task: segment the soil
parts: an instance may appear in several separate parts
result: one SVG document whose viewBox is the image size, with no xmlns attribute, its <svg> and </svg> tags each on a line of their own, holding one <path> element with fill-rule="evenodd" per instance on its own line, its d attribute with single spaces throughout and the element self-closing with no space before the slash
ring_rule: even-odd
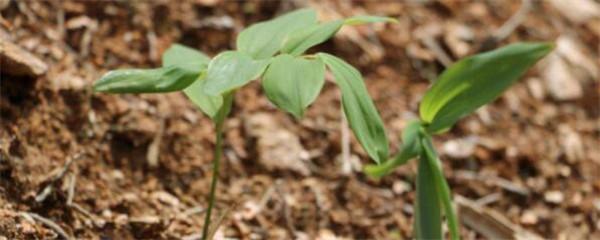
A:
<svg viewBox="0 0 600 240">
<path fill-rule="evenodd" d="M 0 106 L 0 239 L 45 239 L 62 238 L 57 228 L 76 239 L 199 239 L 210 181 L 214 129 L 210 121 L 180 93 L 108 95 L 91 92 L 91 83 L 110 69 L 133 67 L 139 68 L 160 66 L 160 54 L 176 41 L 212 55 L 235 47 L 235 35 L 248 25 L 305 5 L 317 9 L 322 19 L 368 14 L 396 17 L 399 23 L 344 28 L 335 38 L 311 50 L 336 54 L 360 69 L 385 123 L 394 153 L 403 127 L 418 114 L 418 103 L 432 80 L 443 71 L 445 64 L 465 56 L 517 41 L 556 41 L 558 53 L 540 62 L 495 102 L 460 121 L 451 131 L 435 138 L 453 195 L 470 199 L 500 214 L 512 224 L 547 239 L 600 239 L 600 90 L 599 81 L 600 2 L 587 0 L 588 8 L 575 7 L 567 14 L 559 1 L 532 1 L 531 9 L 505 38 L 494 34 L 522 6 L 520 1 L 235 1 L 204 0 L 172 2 L 156 0 L 123 2 L 85 1 L 0 1 L 0 37 L 41 58 L 49 70 L 39 77 L 13 76 L 2 68 Z M 251 83 L 237 93 L 231 115 L 225 125 L 225 157 L 220 178 L 215 216 L 222 216 L 215 238 L 266 239 L 412 239 L 412 230 L 416 165 L 414 160 L 380 180 L 369 178 L 359 170 L 370 161 L 354 137 L 346 134 L 340 108 L 339 90 L 329 80 L 319 97 L 300 121 L 278 110 L 266 99 L 258 82 Z M 482 239 L 484 234 L 464 225 L 460 230 L 464 239 Z M 281 133 L 279 143 L 264 142 L 276 133 Z M 301 162 L 281 163 L 278 156 Z M 342 154 L 349 139 L 350 154 Z M 49 220 L 53 227 L 37 217 Z"/>
</svg>

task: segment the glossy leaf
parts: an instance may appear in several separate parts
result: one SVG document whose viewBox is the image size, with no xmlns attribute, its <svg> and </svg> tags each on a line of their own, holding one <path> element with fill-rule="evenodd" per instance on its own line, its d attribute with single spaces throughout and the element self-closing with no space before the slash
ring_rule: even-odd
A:
<svg viewBox="0 0 600 240">
<path fill-rule="evenodd" d="M 466 58 L 449 67 L 439 78 L 425 95 L 420 106 L 420 114 L 423 121 L 428 124 L 427 130 L 431 133 L 435 133 L 450 127 L 462 117 L 474 111 L 481 106 L 492 101 L 496 98 L 522 75 L 529 68 L 552 50 L 553 45 L 545 43 L 517 43 L 495 50 Z"/>
<path fill-rule="evenodd" d="M 422 154 L 419 159 L 416 186 L 415 221 L 415 231 L 416 239 L 442 239 L 442 229 L 440 204 L 434 181 L 433 172 L 429 162 Z"/>
<path fill-rule="evenodd" d="M 272 60 L 263 77 L 262 84 L 266 94 L 270 101 L 279 107 L 293 114 L 296 118 L 300 118 L 303 114 L 305 109 L 316 99 L 325 81 L 325 66 L 321 59 L 309 59 L 299 58 L 286 54 L 280 54 Z"/>
<path fill-rule="evenodd" d="M 347 25 L 356 25 L 370 23 L 387 22 L 396 23 L 399 21 L 397 20 L 389 17 L 371 16 L 356 16 L 354 17 L 348 18 L 344 20 L 344 24 Z"/>
<path fill-rule="evenodd" d="M 283 45 L 282 52 L 290 54 L 296 56 L 300 55 L 304 52 L 311 47 L 319 44 L 326 41 L 334 35 L 343 25 L 344 21 L 339 20 L 329 22 L 311 26 L 307 28 L 291 34 L 285 41 Z"/>
<path fill-rule="evenodd" d="M 394 158 L 387 161 L 379 165 L 367 165 L 364 172 L 370 176 L 379 178 L 384 176 L 390 173 L 397 167 L 404 164 L 409 160 L 416 157 L 420 154 L 421 150 L 420 141 L 418 136 L 421 128 L 421 123 L 418 121 L 411 121 L 402 132 L 402 146 L 400 147 L 400 151 Z"/>
<path fill-rule="evenodd" d="M 342 93 L 342 105 L 350 126 L 358 140 L 369 155 L 376 163 L 380 163 L 387 159 L 388 153 L 388 143 L 383 123 L 375 106 L 368 93 L 360 73 L 353 67 L 339 58 L 325 53 L 320 53 L 317 55 L 329 68 L 333 74 L 336 82 Z"/>
<path fill-rule="evenodd" d="M 212 96 L 218 96 L 222 94 L 238 88 L 246 84 L 250 81 L 257 78 L 262 74 L 269 62 L 269 59 L 261 60 L 255 60 L 246 54 L 238 51 L 227 51 L 218 55 L 209 63 L 204 88 L 205 93 Z"/>
<path fill-rule="evenodd" d="M 430 137 L 424 134 L 420 137 L 422 149 L 422 156 L 426 161 L 431 168 L 431 177 L 440 201 L 441 201 L 447 220 L 451 238 L 452 240 L 460 239 L 459 231 L 458 220 L 453 207 L 452 203 L 450 190 L 442 171 L 442 167 L 439 159 L 433 147 Z"/>
<path fill-rule="evenodd" d="M 168 66 L 178 65 L 183 66 L 189 66 L 199 72 L 206 67 L 202 67 L 206 65 L 211 61 L 209 57 L 203 53 L 197 50 L 183 45 L 177 44 L 173 44 L 162 54 L 162 63 L 163 67 Z"/>
<path fill-rule="evenodd" d="M 301 9 L 283 15 L 271 20 L 255 24 L 249 27 L 240 33 L 237 38 L 237 49 L 242 52 L 244 52 L 256 59 L 260 59 L 267 58 L 272 56 L 281 49 L 284 40 L 287 35 L 313 25 L 317 24 L 316 11 L 309 9 Z"/>
<path fill-rule="evenodd" d="M 187 65 L 185 66 L 174 66 L 152 69 L 128 69 L 114 70 L 107 73 L 100 79 L 95 82 L 93 87 L 95 91 L 99 92 L 116 93 L 150 93 L 169 92 L 181 90 L 190 85 L 199 75 L 199 71 L 194 71 L 192 66 Z"/>
</svg>

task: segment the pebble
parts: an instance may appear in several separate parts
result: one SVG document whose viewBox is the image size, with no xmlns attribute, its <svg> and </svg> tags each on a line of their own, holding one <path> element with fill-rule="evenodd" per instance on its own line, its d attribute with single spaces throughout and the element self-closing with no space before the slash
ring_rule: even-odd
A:
<svg viewBox="0 0 600 240">
<path fill-rule="evenodd" d="M 564 196 L 562 192 L 558 191 L 549 191 L 544 194 L 544 196 L 545 200 L 550 203 L 554 203 L 557 204 L 563 202 L 564 198 Z"/>
</svg>

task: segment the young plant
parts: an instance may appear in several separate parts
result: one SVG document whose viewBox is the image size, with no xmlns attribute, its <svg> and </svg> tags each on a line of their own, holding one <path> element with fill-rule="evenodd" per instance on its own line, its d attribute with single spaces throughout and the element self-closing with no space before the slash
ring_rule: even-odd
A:
<svg viewBox="0 0 600 240">
<path fill-rule="evenodd" d="M 403 144 L 400 151 L 394 158 L 379 165 L 369 165 L 364 169 L 367 174 L 376 177 L 381 177 L 390 173 L 394 168 L 404 164 L 410 159 L 418 158 L 418 170 L 416 182 L 415 233 L 417 239 L 442 239 L 442 210 L 446 217 L 451 239 L 460 239 L 457 218 L 452 205 L 450 189 L 443 175 L 441 162 L 432 144 L 431 136 L 442 133 L 450 129 L 458 120 L 495 99 L 540 59 L 552 50 L 553 45 L 546 43 L 517 43 L 492 51 L 471 56 L 459 61 L 445 70 L 424 96 L 419 108 L 420 119 L 409 123 L 402 133 Z"/>
<path fill-rule="evenodd" d="M 300 9 L 267 21 L 255 24 L 244 30 L 237 36 L 237 50 L 222 52 L 211 59 L 200 51 L 176 44 L 170 47 L 162 56 L 162 67 L 153 69 L 127 69 L 110 71 L 94 84 L 94 91 L 112 93 L 162 93 L 182 90 L 189 99 L 215 123 L 216 145 L 214 150 L 213 173 L 203 231 L 203 239 L 211 238 L 209 229 L 222 152 L 222 141 L 223 123 L 231 108 L 236 90 L 257 78 L 262 78 L 262 85 L 267 97 L 273 104 L 298 118 L 302 117 L 305 110 L 316 98 L 324 85 L 326 67 L 332 72 L 342 93 L 342 105 L 350 126 L 356 137 L 368 154 L 375 162 L 380 163 L 388 158 L 388 143 L 382 121 L 367 91 L 361 75 L 354 67 L 337 57 L 326 53 L 304 54 L 306 50 L 329 39 L 343 26 L 379 22 L 396 22 L 387 17 L 359 16 L 346 19 L 318 23 L 315 11 L 308 9 Z"/>
</svg>

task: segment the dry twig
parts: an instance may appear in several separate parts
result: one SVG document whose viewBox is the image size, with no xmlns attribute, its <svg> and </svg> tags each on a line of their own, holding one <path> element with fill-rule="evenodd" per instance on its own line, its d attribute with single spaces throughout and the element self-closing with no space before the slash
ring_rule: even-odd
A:
<svg viewBox="0 0 600 240">
<path fill-rule="evenodd" d="M 463 223 L 477 232 L 489 239 L 503 239 L 526 240 L 524 239 L 535 240 L 542 239 L 541 237 L 523 229 L 519 226 L 511 222 L 499 213 L 490 209 L 483 207 L 472 201 L 459 195 L 455 199 L 457 206 L 460 219 Z"/>
<path fill-rule="evenodd" d="M 52 175 L 49 180 L 46 186 L 35 198 L 35 201 L 39 203 L 43 202 L 52 192 L 54 188 L 54 184 L 59 180 L 63 178 L 74 161 L 74 160 L 79 159 L 82 155 L 82 153 L 77 153 L 71 157 L 68 158 L 66 163 L 63 166 L 57 173 Z"/>
<path fill-rule="evenodd" d="M 27 212 L 21 212 L 21 214 L 24 218 L 29 219 L 33 219 L 40 222 L 53 230 L 60 236 L 65 239 L 69 240 L 73 238 L 68 234 L 57 224 L 53 221 L 47 218 L 41 216 L 35 213 Z"/>
</svg>

